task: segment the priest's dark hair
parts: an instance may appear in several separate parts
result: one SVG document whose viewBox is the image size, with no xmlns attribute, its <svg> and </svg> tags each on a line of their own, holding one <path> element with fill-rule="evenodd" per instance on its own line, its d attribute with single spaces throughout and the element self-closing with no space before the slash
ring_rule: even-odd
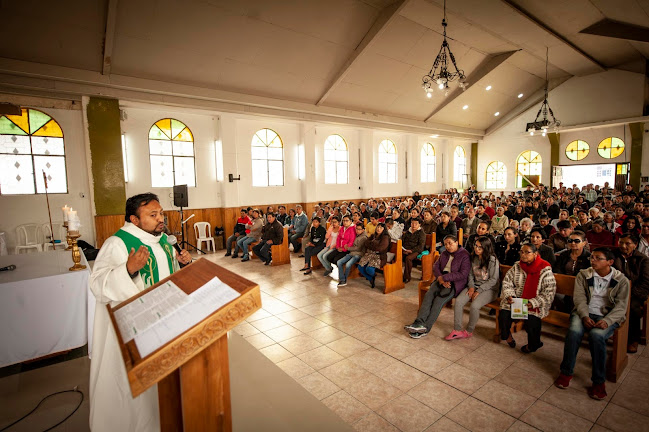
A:
<svg viewBox="0 0 649 432">
<path fill-rule="evenodd" d="M 130 216 L 134 216 L 139 217 L 137 212 L 140 207 L 148 204 L 152 201 L 159 201 L 158 195 L 151 193 L 143 193 L 131 197 L 127 199 L 125 209 L 125 221 L 131 223 Z"/>
</svg>

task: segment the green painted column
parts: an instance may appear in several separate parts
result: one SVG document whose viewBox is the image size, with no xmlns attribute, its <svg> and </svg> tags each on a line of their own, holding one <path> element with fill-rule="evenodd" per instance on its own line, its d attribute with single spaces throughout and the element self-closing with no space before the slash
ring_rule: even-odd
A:
<svg viewBox="0 0 649 432">
<path fill-rule="evenodd" d="M 630 173 L 630 183 L 633 187 L 635 192 L 640 192 L 641 169 L 643 146 L 644 123 L 638 122 L 640 123 L 633 123 L 629 124 L 632 139 L 631 148 Z"/>
<path fill-rule="evenodd" d="M 91 97 L 87 107 L 87 116 L 94 194 L 95 207 L 97 216 L 123 214 L 126 197 L 121 142 L 121 135 L 119 101 L 115 99 L 108 99 Z"/>
<path fill-rule="evenodd" d="M 470 161 L 471 175 L 470 173 L 471 184 L 476 185 L 478 184 L 477 180 L 478 162 L 477 164 L 478 158 L 478 143 L 471 143 L 471 163 Z"/>
<path fill-rule="evenodd" d="M 551 150 L 550 167 L 549 174 L 546 181 L 542 182 L 549 188 L 553 187 L 552 186 L 552 179 L 553 167 L 560 164 L 559 160 L 560 156 L 560 133 L 548 133 L 547 136 L 551 146 Z"/>
</svg>

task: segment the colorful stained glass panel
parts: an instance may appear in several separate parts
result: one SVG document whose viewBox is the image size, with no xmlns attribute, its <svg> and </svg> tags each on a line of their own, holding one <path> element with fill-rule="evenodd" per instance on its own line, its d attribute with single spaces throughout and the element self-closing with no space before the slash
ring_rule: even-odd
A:
<svg viewBox="0 0 649 432">
<path fill-rule="evenodd" d="M 171 119 L 167 118 L 165 119 L 159 120 L 155 125 L 164 133 L 167 138 L 168 136 L 167 140 L 172 138 L 171 125 Z"/>
<path fill-rule="evenodd" d="M 2 117 L 0 117 L 0 134 L 24 135 L 28 134 L 5 116 Z"/>
<path fill-rule="evenodd" d="M 36 110 L 28 109 L 29 115 L 29 121 L 30 133 L 32 134 L 34 133 L 51 120 L 50 116 L 42 112 Z"/>
<path fill-rule="evenodd" d="M 10 121 L 14 123 L 22 130 L 27 134 L 29 133 L 29 118 L 28 113 L 26 109 L 21 110 L 21 116 L 9 115 L 7 117 Z"/>
<path fill-rule="evenodd" d="M 36 136 L 57 137 L 63 137 L 63 133 L 58 123 L 54 120 L 50 120 L 32 135 Z"/>
</svg>

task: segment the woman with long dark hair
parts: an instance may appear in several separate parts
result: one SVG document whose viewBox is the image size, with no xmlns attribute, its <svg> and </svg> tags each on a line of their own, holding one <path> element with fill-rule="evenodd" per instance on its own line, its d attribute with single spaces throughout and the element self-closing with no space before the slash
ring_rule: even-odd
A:
<svg viewBox="0 0 649 432">
<path fill-rule="evenodd" d="M 475 241 L 471 255 L 471 270 L 469 274 L 467 285 L 456 298 L 454 306 L 454 330 L 444 339 L 449 340 L 468 338 L 472 336 L 479 317 L 481 308 L 497 298 L 499 285 L 499 263 L 495 253 L 492 241 L 487 236 L 480 236 Z M 464 306 L 471 300 L 469 320 L 466 330 L 462 328 Z"/>
</svg>

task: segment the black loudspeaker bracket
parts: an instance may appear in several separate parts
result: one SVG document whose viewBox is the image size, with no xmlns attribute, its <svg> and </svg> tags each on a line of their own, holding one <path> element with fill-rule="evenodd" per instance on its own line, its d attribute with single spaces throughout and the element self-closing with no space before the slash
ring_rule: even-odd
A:
<svg viewBox="0 0 649 432">
<path fill-rule="evenodd" d="M 233 174 L 229 174 L 228 176 L 229 182 L 234 182 L 236 180 L 241 180 L 241 176 L 239 174 L 239 176 L 235 178 Z"/>
</svg>

